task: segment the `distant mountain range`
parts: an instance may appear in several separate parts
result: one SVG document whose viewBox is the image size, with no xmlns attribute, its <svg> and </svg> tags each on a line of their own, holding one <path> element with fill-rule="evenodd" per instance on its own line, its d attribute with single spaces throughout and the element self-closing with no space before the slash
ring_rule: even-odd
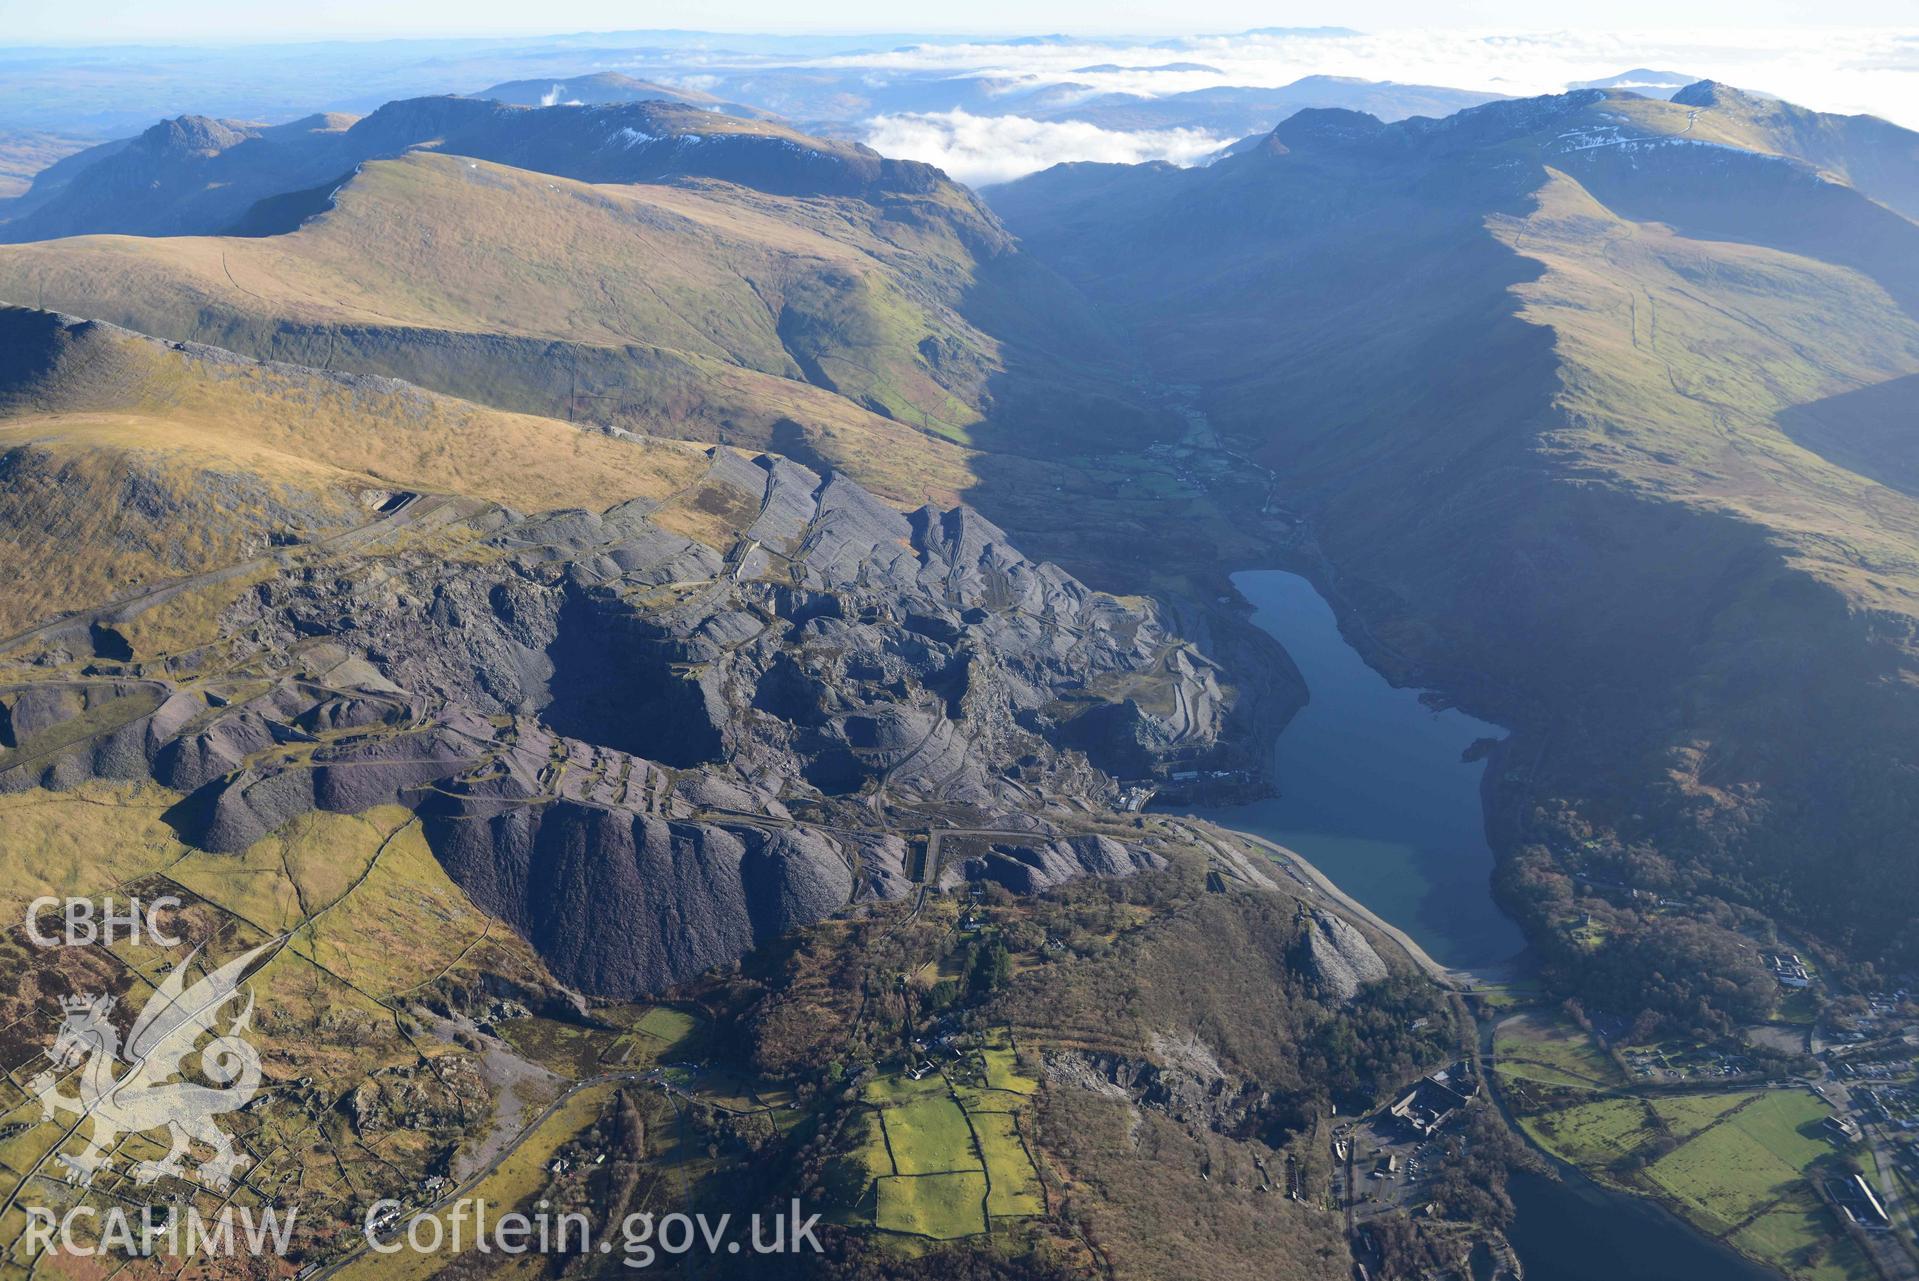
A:
<svg viewBox="0 0 1919 1281">
<path fill-rule="evenodd" d="M 882 71 L 900 50 L 979 44 L 981 37 L 899 32 L 793 35 L 657 30 L 501 38 L 451 38 L 211 46 L 167 44 L 0 48 L 0 134 L 57 132 L 95 138 L 128 136 L 184 105 L 218 118 L 280 124 L 321 109 L 362 115 L 394 99 L 547 81 L 530 106 L 556 81 L 621 72 L 668 89 L 660 97 L 697 96 L 689 84 L 811 126 L 839 117 L 840 100 L 895 78 L 912 81 L 957 74 Z M 1155 73 L 1205 66 L 1204 58 L 1181 57 L 1182 42 L 1168 39 L 1145 47 L 1165 54 L 1142 59 L 1137 40 L 1053 36 L 987 42 L 1012 51 L 1068 45 L 1088 51 L 1111 49 L 1114 57 L 1085 56 L 1083 75 L 1106 66 Z M 1360 34 L 1340 28 L 1249 32 L 1337 42 Z M 764 82 L 781 101 L 736 93 L 707 77 Z M 865 67 L 818 65 L 829 59 L 863 59 Z"/>
<path fill-rule="evenodd" d="M 767 118 L 771 113 L 727 102 L 698 90 L 680 89 L 609 71 L 574 77 L 512 81 L 492 86 L 470 96 L 516 105 L 540 107 L 658 101 L 677 103 L 740 116 Z"/>
<path fill-rule="evenodd" d="M 1310 76 L 1275 89 L 1224 87 L 1150 96 L 1135 94 L 1098 94 L 1072 104 L 1042 110 L 1040 118 L 1082 121 L 1115 130 L 1195 129 L 1233 138 L 1262 132 L 1302 109 L 1337 108 L 1366 112 L 1388 122 L 1412 116 L 1447 116 L 1458 110 L 1496 100 L 1497 94 L 1329 76 Z"/>
<path fill-rule="evenodd" d="M 1567 86 L 1570 90 L 1589 89 L 1624 90 L 1645 96 L 1669 99 L 1680 90 L 1699 81 L 1700 77 L 1674 72 L 1654 70 L 1642 67 L 1598 79 L 1574 82 Z"/>
<path fill-rule="evenodd" d="M 190 116 L 160 123 L 129 142 L 108 144 L 69 158 L 10 206 L 0 237 L 17 241 L 106 231 L 145 235 L 224 232 L 245 229 L 281 229 L 272 212 L 290 201 L 311 213 L 363 162 L 423 146 L 591 181 L 642 181 L 678 174 L 751 179 L 772 191 L 855 194 L 876 184 L 930 185 L 938 180 L 931 168 L 888 160 L 853 144 L 809 139 L 784 126 L 661 101 L 531 110 L 479 99 L 440 97 L 391 103 L 363 119 L 321 115 L 270 128 Z M 280 204 L 254 213 L 256 205 L 269 199 Z"/>
<path fill-rule="evenodd" d="M 0 202 L 0 242 L 103 232 L 151 235 L 285 230 L 316 210 L 365 161 L 421 145 L 592 181 L 648 179 L 676 172 L 721 177 L 749 175 L 758 184 L 778 186 L 775 170 L 791 170 L 792 189 L 851 190 L 880 160 L 845 142 L 807 141 L 763 110 L 611 74 L 499 84 L 470 98 L 446 97 L 390 103 L 364 118 L 322 113 L 273 127 L 190 115 L 163 122 L 134 137 L 85 148 L 36 173 L 24 192 Z M 1259 130 L 1308 105 L 1369 107 L 1387 118 L 1445 111 L 1486 100 L 1488 95 L 1316 77 L 1276 90 L 1218 89 L 1151 98 L 1110 94 L 1085 99 L 1056 88 L 1010 95 L 987 81 L 937 81 L 836 108 L 857 117 L 887 109 L 943 110 L 950 106 L 1086 121 L 1117 130 L 1192 128 L 1233 136 Z M 557 105 L 577 114 L 557 117 L 508 109 Z M 692 138 L 708 143 L 698 154 L 688 151 Z"/>
<path fill-rule="evenodd" d="M 1022 254 L 979 199 L 924 164 L 887 159 L 855 143 L 811 138 L 780 125 L 664 102 L 528 108 L 463 97 L 394 102 L 358 122 L 327 116 L 265 130 L 192 117 L 162 123 L 133 142 L 74 158 L 16 203 L 26 211 L 0 229 L 18 248 L 0 252 L 0 294 L 172 338 L 208 340 L 259 357 L 382 373 L 503 407 L 567 418 L 590 407 L 595 419 L 651 431 L 666 417 L 701 438 L 799 448 L 811 422 L 830 422 L 879 469 L 898 468 L 888 492 L 954 492 L 966 483 L 960 446 L 997 439 L 1044 452 L 1084 431 L 1140 431 L 1144 415 L 1114 401 L 1120 357 L 1072 292 Z M 903 453 L 880 443 L 904 432 L 927 442 Z M 551 376 L 556 343 L 570 365 L 566 381 Z"/>
<path fill-rule="evenodd" d="M 1389 120 L 1414 115 L 1444 115 L 1500 96 L 1484 92 L 1314 75 L 1277 88 L 1221 86 L 1165 93 L 1101 90 L 1095 83 L 997 74 L 954 75 L 949 72 L 890 72 L 879 76 L 864 68 L 772 68 L 709 72 L 700 79 L 714 94 L 768 109 L 810 128 L 840 130 L 882 114 L 963 112 L 985 116 L 1020 116 L 1049 121 L 1082 121 L 1115 130 L 1190 128 L 1233 138 L 1264 130 L 1301 108 L 1335 106 L 1367 111 Z M 1130 70 L 1094 66 L 1077 74 L 1093 75 Z M 1192 67 L 1164 66 L 1141 70 L 1163 73 Z M 617 95 L 624 90 L 615 84 L 605 91 Z"/>
</svg>

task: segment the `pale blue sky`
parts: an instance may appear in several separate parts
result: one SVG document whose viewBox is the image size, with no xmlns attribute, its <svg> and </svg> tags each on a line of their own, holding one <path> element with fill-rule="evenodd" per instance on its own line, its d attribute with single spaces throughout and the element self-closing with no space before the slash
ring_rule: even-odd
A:
<svg viewBox="0 0 1919 1281">
<path fill-rule="evenodd" d="M 1909 26 L 1919 38 L 1911 0 L 1572 0 L 1543 4 L 1536 0 L 1349 0 L 1319 5 L 1200 0 L 1180 4 L 1093 0 L 971 0 L 950 5 L 903 5 L 894 0 L 828 0 L 804 5 L 785 0 L 651 0 L 641 3 L 601 0 L 298 0 L 92 0 L 62 5 L 45 0 L 0 0 L 0 46 L 46 42 L 151 41 L 186 42 L 412 35 L 454 36 L 677 28 L 722 31 L 875 31 L 1032 33 L 1048 32 L 1165 34 L 1275 26 L 1341 25 L 1369 29 L 1413 27 L 1600 28 L 1747 27 L 1797 25 Z"/>
</svg>

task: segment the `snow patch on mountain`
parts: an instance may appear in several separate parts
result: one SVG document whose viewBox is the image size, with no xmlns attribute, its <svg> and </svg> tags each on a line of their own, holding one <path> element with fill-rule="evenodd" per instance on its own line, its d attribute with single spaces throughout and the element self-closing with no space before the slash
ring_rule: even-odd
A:
<svg viewBox="0 0 1919 1281">
<path fill-rule="evenodd" d="M 620 128 L 609 137 L 608 144 L 619 143 L 630 149 L 636 146 L 661 140 L 658 136 L 649 134 L 629 126 Z"/>
</svg>

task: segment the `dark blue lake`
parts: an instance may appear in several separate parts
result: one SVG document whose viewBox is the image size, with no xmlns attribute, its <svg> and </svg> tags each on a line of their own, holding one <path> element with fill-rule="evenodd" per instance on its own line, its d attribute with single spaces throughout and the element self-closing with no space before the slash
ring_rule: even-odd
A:
<svg viewBox="0 0 1919 1281">
<path fill-rule="evenodd" d="M 1435 960 L 1454 969 L 1488 966 L 1509 960 L 1523 948 L 1523 936 L 1490 898 L 1493 856 L 1487 843 L 1480 792 L 1485 763 L 1461 758 L 1477 739 L 1504 738 L 1504 729 L 1453 710 L 1434 711 L 1422 703 L 1417 690 L 1396 688 L 1369 666 L 1341 635 L 1333 610 L 1304 577 L 1280 571 L 1249 571 L 1233 575 L 1233 582 L 1256 609 L 1252 621 L 1280 641 L 1303 674 L 1311 699 L 1276 741 L 1278 798 L 1242 806 L 1202 811 L 1203 818 L 1259 835 L 1296 850 L 1348 893 L 1412 936 Z"/>
</svg>

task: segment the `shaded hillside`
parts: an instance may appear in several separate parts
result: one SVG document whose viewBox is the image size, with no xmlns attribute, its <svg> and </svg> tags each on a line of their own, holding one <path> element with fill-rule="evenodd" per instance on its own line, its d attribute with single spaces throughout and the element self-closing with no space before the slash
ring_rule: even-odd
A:
<svg viewBox="0 0 1919 1281">
<path fill-rule="evenodd" d="M 1914 498 L 1919 498 L 1919 379 L 1919 375 L 1908 375 L 1797 406 L 1779 414 L 1780 428 L 1798 444 L 1840 467 Z"/>
<path fill-rule="evenodd" d="M 437 113 L 507 120 L 510 140 L 478 128 L 441 144 L 499 156 L 502 163 L 422 151 L 362 164 L 340 184 L 282 193 L 295 213 L 315 194 L 328 208 L 289 234 L 235 237 L 69 239 L 0 250 L 0 297 L 100 317 L 168 338 L 204 340 L 266 358 L 393 376 L 510 410 L 765 447 L 784 431 L 883 486 L 924 459 L 920 492 L 954 492 L 954 453 L 939 440 L 1042 452 L 1074 437 L 1141 431 L 1146 417 L 1107 389 L 1123 382 L 1116 351 L 1071 289 L 1022 254 L 978 200 L 925 166 L 901 165 L 844 144 L 800 142 L 770 127 L 656 103 L 624 110 L 657 129 L 660 115 L 722 132 L 634 143 L 585 108 L 524 109 L 438 98 L 386 107 L 335 141 L 371 127 L 399 139 L 426 131 Z M 256 181 L 249 140 L 210 159 Z M 572 168 L 598 179 L 591 185 L 548 175 Z M 306 180 L 276 169 L 281 186 Z"/>
<path fill-rule="evenodd" d="M 1494 815 L 1536 937 L 1551 939 L 1577 898 L 1575 845 L 1648 849 L 1655 877 L 1772 911 L 1871 952 L 1905 947 L 1919 892 L 1905 849 L 1914 807 L 1914 621 L 1919 618 L 1919 505 L 1834 449 L 1803 446 L 1802 407 L 1833 404 L 1919 370 L 1919 227 L 1792 157 L 1748 149 L 1749 122 L 1693 106 L 1587 91 L 1390 125 L 1352 112 L 1301 112 L 1256 148 L 1203 171 L 1066 166 L 995 192 L 995 204 L 1031 250 L 1061 268 L 1129 329 L 1162 378 L 1196 384 L 1213 422 L 1268 464 L 1313 520 L 1321 576 L 1365 622 L 1374 659 L 1401 677 L 1442 686 L 1521 734 Z M 1853 439 L 1898 440 L 1850 413 L 1845 429 Z"/>
<path fill-rule="evenodd" d="M 353 167 L 341 135 L 354 123 L 351 116 L 319 115 L 273 127 L 192 116 L 162 121 L 133 138 L 106 143 L 73 155 L 37 175 L 28 191 L 4 207 L 0 238 L 8 241 L 100 231 L 159 234 L 226 226 L 237 220 L 255 200 L 279 192 L 342 178 Z"/>
</svg>

